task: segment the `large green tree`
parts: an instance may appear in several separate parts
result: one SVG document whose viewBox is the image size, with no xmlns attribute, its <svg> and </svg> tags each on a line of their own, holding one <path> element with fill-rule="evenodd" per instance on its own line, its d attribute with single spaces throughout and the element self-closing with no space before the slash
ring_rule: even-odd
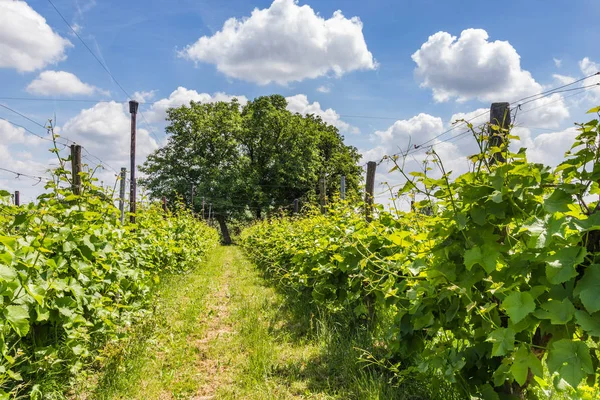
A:
<svg viewBox="0 0 600 400">
<path fill-rule="evenodd" d="M 339 193 L 339 182 L 342 175 L 346 176 L 348 197 L 357 196 L 360 183 L 360 169 L 357 165 L 360 156 L 355 148 L 344 144 L 344 139 L 337 129 L 313 115 L 305 116 L 288 112 L 285 97 L 278 95 L 259 97 L 242 107 L 238 102 L 195 103 L 168 110 L 166 131 L 169 136 L 168 144 L 151 155 L 140 169 L 146 176 L 141 181 L 153 197 L 165 196 L 171 201 L 181 197 L 197 212 L 201 212 L 203 201 L 205 214 L 208 210 L 207 204 L 212 204 L 213 214 L 219 223 L 226 243 L 230 242 L 227 221 L 233 218 L 261 217 L 266 213 L 291 205 L 294 199 L 299 198 L 306 202 L 314 201 L 320 193 L 319 179 L 325 177 L 327 183 L 327 196 L 331 197 Z"/>
</svg>

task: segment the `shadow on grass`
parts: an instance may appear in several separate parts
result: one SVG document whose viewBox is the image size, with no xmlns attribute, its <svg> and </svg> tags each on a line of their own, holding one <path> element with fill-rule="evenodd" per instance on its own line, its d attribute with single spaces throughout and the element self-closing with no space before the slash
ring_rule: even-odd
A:
<svg viewBox="0 0 600 400">
<path fill-rule="evenodd" d="M 276 289 L 282 296 L 283 302 L 270 323 L 270 334 L 274 337 L 283 337 L 300 347 L 307 342 L 316 343 L 319 351 L 307 360 L 298 361 L 294 360 L 274 366 L 272 377 L 288 382 L 301 381 L 311 393 L 322 393 L 335 398 L 363 400 L 425 400 L 460 399 L 449 384 L 434 382 L 426 376 L 417 376 L 398 384 L 392 372 L 379 365 L 368 364 L 360 360 L 365 350 L 378 358 L 384 359 L 385 348 L 376 348 L 368 323 L 347 310 L 328 311 L 316 306 L 308 294 L 295 292 L 276 285 Z M 269 286 L 269 278 L 263 275 L 265 284 Z"/>
</svg>

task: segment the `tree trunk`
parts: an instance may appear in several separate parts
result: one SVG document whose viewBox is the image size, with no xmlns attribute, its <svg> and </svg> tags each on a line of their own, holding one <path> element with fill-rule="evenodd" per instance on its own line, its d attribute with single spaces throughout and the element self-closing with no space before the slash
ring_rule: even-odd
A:
<svg viewBox="0 0 600 400">
<path fill-rule="evenodd" d="M 259 221 L 261 218 L 261 208 L 257 203 L 256 213 L 256 217 Z"/>
<path fill-rule="evenodd" d="M 223 244 L 226 245 L 231 245 L 232 241 L 230 235 L 226 222 L 225 216 L 219 215 L 217 215 L 216 218 L 219 224 L 223 238 Z"/>
</svg>

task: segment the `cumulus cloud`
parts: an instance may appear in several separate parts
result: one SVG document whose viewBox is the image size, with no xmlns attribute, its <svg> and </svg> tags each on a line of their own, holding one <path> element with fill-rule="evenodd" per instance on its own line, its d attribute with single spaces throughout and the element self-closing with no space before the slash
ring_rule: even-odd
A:
<svg viewBox="0 0 600 400">
<path fill-rule="evenodd" d="M 65 96 L 99 94 L 108 95 L 109 93 L 94 86 L 83 82 L 75 74 L 64 71 L 55 71 L 49 70 L 40 73 L 38 77 L 29 84 L 26 89 L 31 94 L 46 96 L 53 96 L 67 95 Z"/>
<path fill-rule="evenodd" d="M 374 161 L 379 162 L 385 155 L 389 155 L 408 152 L 408 157 L 398 160 L 406 172 L 421 171 L 426 167 L 433 168 L 428 173 L 432 176 L 441 177 L 441 172 L 437 166 L 432 163 L 432 159 L 425 149 L 433 145 L 436 151 L 443 161 L 447 172 L 452 171 L 454 176 L 466 172 L 468 168 L 466 156 L 472 153 L 466 152 L 462 142 L 458 144 L 451 142 L 443 142 L 452 135 L 437 138 L 446 128 L 441 118 L 422 113 L 405 120 L 399 120 L 385 130 L 375 132 L 371 138 L 376 145 L 372 148 L 361 152 L 363 157 L 362 161 Z M 376 201 L 385 205 L 391 202 L 389 188 L 395 193 L 405 183 L 405 177 L 397 171 L 389 172 L 394 163 L 386 161 L 379 163 L 376 179 Z M 407 210 L 411 202 L 401 198 L 395 206 Z M 429 142 L 421 150 L 417 150 L 414 146 Z"/>
<path fill-rule="evenodd" d="M 552 76 L 559 84 L 564 85 L 570 84 L 574 82 L 576 79 L 570 76 L 563 75 L 559 74 L 553 74 Z"/>
<path fill-rule="evenodd" d="M 529 71 L 521 69 L 520 56 L 508 41 L 488 41 L 488 33 L 482 29 L 466 29 L 458 38 L 446 32 L 439 32 L 431 36 L 411 57 L 417 65 L 416 75 L 422 79 L 422 86 L 432 89 L 434 100 L 442 102 L 455 98 L 459 101 L 478 99 L 485 102 L 508 101 L 540 92 L 543 87 L 534 80 Z"/>
<path fill-rule="evenodd" d="M 341 119 L 339 114 L 334 110 L 330 108 L 323 110 L 319 102 L 310 103 L 306 95 L 302 94 L 299 94 L 294 96 L 286 97 L 288 104 L 287 109 L 292 112 L 304 115 L 313 114 L 321 117 L 323 121 L 338 128 L 340 132 L 356 134 L 360 133 L 360 130 L 356 127 L 349 124 Z"/>
<path fill-rule="evenodd" d="M 132 98 L 137 101 L 143 103 L 147 102 L 151 100 L 155 97 L 156 91 L 157 90 L 151 90 L 149 91 L 138 91 L 134 92 Z"/>
<path fill-rule="evenodd" d="M 432 139 L 443 131 L 443 123 L 441 118 L 423 113 L 421 113 L 407 120 L 399 120 L 387 129 L 383 131 L 376 131 L 375 135 L 380 139 L 382 143 L 389 146 L 391 145 L 395 147 L 403 144 L 408 145 L 410 143 L 415 145 Z"/>
<path fill-rule="evenodd" d="M 358 17 L 346 18 L 338 9 L 329 20 L 321 17 L 308 5 L 299 6 L 296 0 L 275 0 L 268 9 L 255 9 L 249 17 L 241 19 L 232 18 L 226 21 L 221 30 L 211 36 L 204 36 L 180 52 L 180 56 L 194 61 L 215 64 L 218 70 L 228 76 L 264 85 L 273 82 L 283 85 L 293 81 L 315 78 L 331 73 L 339 77 L 348 72 L 356 70 L 371 70 L 376 68 L 377 64 L 368 48 L 362 31 L 363 25 Z"/>
<path fill-rule="evenodd" d="M 535 80 L 530 73 L 521 67 L 519 54 L 508 41 L 490 41 L 487 32 L 481 29 L 466 29 L 457 37 L 445 32 L 439 32 L 431 36 L 412 57 L 417 65 L 415 72 L 422 82 L 420 86 L 432 89 L 434 100 L 442 102 L 454 99 L 461 102 L 475 99 L 484 102 L 515 101 L 544 91 L 544 87 Z M 524 105 L 517 111 L 518 123 L 558 129 L 561 122 L 570 115 L 562 94 L 554 94 Z M 568 80 L 566 76 L 556 75 L 555 79 Z M 519 104 L 511 104 L 515 107 Z"/>
<path fill-rule="evenodd" d="M 399 120 L 385 130 L 376 131 L 371 137 L 371 141 L 376 144 L 373 148 L 362 151 L 363 161 L 380 161 L 384 156 L 414 150 L 414 146 L 431 140 L 430 145 L 436 143 L 435 137 L 444 131 L 444 125 L 442 119 L 425 113 L 421 113 L 406 120 Z"/>
<path fill-rule="evenodd" d="M 323 86 L 318 87 L 316 90 L 321 93 L 329 93 L 331 92 L 331 88 L 328 86 L 323 85 Z"/>
<path fill-rule="evenodd" d="M 22 72 L 30 72 L 61 61 L 66 58 L 65 50 L 72 46 L 71 42 L 54 32 L 43 17 L 30 7 L 26 2 L 18 0 L 2 0 L 0 4 L 0 68 L 12 68 Z"/>
<path fill-rule="evenodd" d="M 596 73 L 600 71 L 600 64 L 594 62 L 587 57 L 584 57 L 579 63 L 580 68 L 583 73 L 587 75 L 591 75 Z"/>
<path fill-rule="evenodd" d="M 164 121 L 167 114 L 166 112 L 168 108 L 177 107 L 184 105 L 189 105 L 190 101 L 206 103 L 212 103 L 221 101 L 230 102 L 232 99 L 237 98 L 240 105 L 245 105 L 249 100 L 244 96 L 229 95 L 221 92 L 218 92 L 212 95 L 205 93 L 198 93 L 197 91 L 181 87 L 179 87 L 170 94 L 168 98 L 164 98 L 153 103 L 148 112 L 145 112 L 147 118 L 149 122 L 157 122 Z"/>
<path fill-rule="evenodd" d="M 527 155 L 529 160 L 533 162 L 542 163 L 552 166 L 556 166 L 565 159 L 564 155 L 572 146 L 578 133 L 577 128 L 572 127 L 565 130 L 554 132 L 540 134 L 531 140 L 528 146 Z"/>
<path fill-rule="evenodd" d="M 60 129 L 60 134 L 76 142 L 81 145 L 92 154 L 101 159 L 108 165 L 116 169 L 129 165 L 130 139 L 130 118 L 128 105 L 112 101 L 99 103 L 91 108 L 82 110 L 79 114 L 67 121 Z M 136 154 L 139 165 L 152 152 L 158 148 L 157 142 L 152 138 L 147 130 L 137 127 L 137 149 Z M 87 160 L 90 164 L 97 164 L 97 159 Z M 114 170 L 105 175 L 112 178 Z"/>
<path fill-rule="evenodd" d="M 422 171 L 427 158 L 426 149 L 432 146 L 443 161 L 446 172 L 452 171 L 452 178 L 466 172 L 471 167 L 467 157 L 480 151 L 471 133 L 460 134 L 468 130 L 462 125 L 453 131 L 446 133 L 440 137 L 436 137 L 451 128 L 454 121 L 462 119 L 470 120 L 476 126 L 489 120 L 489 109 L 482 108 L 466 113 L 453 114 L 446 125 L 441 118 L 422 113 L 405 120 L 399 120 L 385 130 L 377 131 L 371 136 L 372 148 L 360 150 L 363 157 L 361 162 L 382 160 L 383 156 L 409 151 L 409 155 L 401 162 L 406 172 Z M 526 147 L 529 161 L 555 166 L 564 160 L 564 155 L 571 147 L 577 134 L 576 128 L 560 129 L 534 136 L 531 129 L 524 127 L 517 127 L 511 132 L 521 138 L 511 141 L 511 150 L 516 151 L 522 147 Z M 377 201 L 387 205 L 390 201 L 390 196 L 386 189 L 390 185 L 396 190 L 406 181 L 399 172 L 389 172 L 393 165 L 390 161 L 379 164 L 376 180 Z M 432 168 L 429 174 L 438 178 L 442 173 L 435 164 L 429 162 L 428 167 Z M 419 145 L 428 142 L 421 150 L 415 150 L 414 145 Z M 401 208 L 406 209 L 410 202 L 401 201 Z"/>
<path fill-rule="evenodd" d="M 24 128 L 18 127 L 13 125 L 9 122 L 0 118 L 0 137 L 4 143 L 10 143 L 14 145 L 18 144 L 30 146 L 33 145 L 38 145 L 44 142 L 44 140 L 32 134 L 26 132 Z"/>
<path fill-rule="evenodd" d="M 0 144 L 0 159 L 3 162 L 1 166 L 12 170 L 34 176 L 38 176 L 47 179 L 51 178 L 48 172 L 49 165 L 42 161 L 44 157 L 40 157 L 40 153 L 36 152 L 36 157 L 30 151 L 34 149 L 40 151 L 50 147 L 50 142 L 44 140 L 28 132 L 23 128 L 13 125 L 6 120 L 0 119 L 0 136 L 4 144 Z M 37 181 L 24 177 L 18 177 L 13 174 L 6 171 L 0 171 L 0 190 L 6 190 L 10 192 L 19 191 L 21 195 L 21 203 L 24 204 L 34 200 L 40 192 L 43 187 L 43 183 L 34 186 Z"/>
</svg>

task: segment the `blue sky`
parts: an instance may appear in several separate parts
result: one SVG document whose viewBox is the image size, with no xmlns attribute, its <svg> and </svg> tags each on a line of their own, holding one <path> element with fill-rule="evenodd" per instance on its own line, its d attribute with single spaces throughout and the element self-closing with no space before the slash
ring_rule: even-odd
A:
<svg viewBox="0 0 600 400">
<path fill-rule="evenodd" d="M 164 140 L 162 117 L 165 107 L 198 98 L 209 102 L 235 95 L 250 99 L 275 92 L 289 97 L 292 111 L 316 113 L 340 128 L 349 143 L 361 149 L 367 161 L 415 143 L 426 141 L 447 130 L 460 112 L 472 117 L 495 101 L 512 101 L 597 72 L 600 3 L 592 0 L 570 1 L 506 1 L 502 3 L 482 1 L 298 0 L 252 1 L 233 0 L 129 1 L 53 0 L 54 4 L 130 95 L 144 101 L 139 163 Z M 117 151 L 127 143 L 126 116 L 120 104 L 96 101 L 123 101 L 127 98 L 68 27 L 47 0 L 0 0 L 0 102 L 40 122 L 56 115 L 57 130 L 76 141 L 115 168 L 126 166 L 126 149 Z M 531 148 L 532 159 L 557 163 L 573 138 L 572 123 L 584 119 L 584 111 L 600 102 L 600 91 L 593 90 L 552 95 L 526 107 L 541 106 L 519 118 L 521 145 Z M 50 159 L 46 144 L 16 126 L 0 121 L 0 167 L 41 175 Z M 472 143 L 465 141 L 439 144 L 450 165 L 460 172 Z M 0 186 L 23 191 L 28 201 L 40 190 L 22 178 L 17 181 L 8 173 L 0 173 Z M 0 109 L 0 116 L 44 136 L 45 130 L 5 109 Z M 399 178 L 380 171 L 378 181 L 399 182 Z M 230 18 L 237 18 L 237 27 L 229 29 L 223 26 Z M 573 88 L 600 81 L 597 77 L 575 84 Z M 108 183 L 113 174 L 109 169 L 99 176 Z M 63 102 L 51 99 L 88 100 Z M 23 97 L 40 101 L 8 99 Z M 159 101 L 163 108 L 150 104 Z"/>
</svg>

